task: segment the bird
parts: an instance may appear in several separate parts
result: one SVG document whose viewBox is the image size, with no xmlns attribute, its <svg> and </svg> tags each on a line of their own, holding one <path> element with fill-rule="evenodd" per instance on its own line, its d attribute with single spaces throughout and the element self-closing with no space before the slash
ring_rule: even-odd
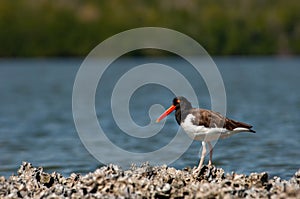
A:
<svg viewBox="0 0 300 199">
<path fill-rule="evenodd" d="M 206 153 L 206 143 L 209 147 L 209 161 L 208 166 L 212 166 L 213 147 L 211 141 L 217 140 L 221 137 L 223 139 L 238 133 L 243 132 L 247 132 L 256 133 L 252 128 L 253 126 L 248 124 L 231 119 L 224 116 L 217 112 L 210 110 L 198 108 L 193 108 L 190 102 L 183 96 L 179 96 L 174 98 L 171 106 L 163 113 L 159 116 L 156 122 L 159 122 L 168 115 L 175 110 L 175 118 L 177 122 L 190 137 L 195 140 L 202 142 L 202 151 L 198 166 L 194 171 L 196 173 L 200 171 L 202 167 Z"/>
</svg>

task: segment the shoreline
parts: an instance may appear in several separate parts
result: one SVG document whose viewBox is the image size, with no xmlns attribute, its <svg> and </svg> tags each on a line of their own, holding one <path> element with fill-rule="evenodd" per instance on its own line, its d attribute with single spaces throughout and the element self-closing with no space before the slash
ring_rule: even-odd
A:
<svg viewBox="0 0 300 199">
<path fill-rule="evenodd" d="M 172 167 L 164 166 L 151 166 L 146 163 L 139 167 L 135 166 L 128 170 L 123 170 L 119 167 L 115 165 L 110 165 L 101 167 L 90 173 L 83 175 L 73 173 L 67 178 L 56 172 L 50 173 L 44 172 L 42 167 L 35 168 L 29 163 L 23 162 L 18 170 L 17 175 L 13 175 L 7 178 L 0 176 L 0 198 L 63 198 L 67 197 L 78 198 L 176 198 L 238 198 L 242 197 L 267 198 L 300 198 L 300 169 L 288 180 L 283 180 L 278 177 L 269 178 L 268 173 L 252 173 L 248 175 L 233 173 L 225 173 L 222 168 L 203 166 L 199 174 L 194 174 L 192 169 L 186 168 L 182 170 L 178 170 Z"/>
</svg>

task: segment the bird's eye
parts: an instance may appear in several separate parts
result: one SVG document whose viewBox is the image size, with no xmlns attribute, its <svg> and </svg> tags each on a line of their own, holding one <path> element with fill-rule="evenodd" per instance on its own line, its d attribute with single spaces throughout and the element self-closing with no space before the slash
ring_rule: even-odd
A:
<svg viewBox="0 0 300 199">
<path fill-rule="evenodd" d="M 180 103 L 180 100 L 178 98 L 177 103 Z"/>
</svg>

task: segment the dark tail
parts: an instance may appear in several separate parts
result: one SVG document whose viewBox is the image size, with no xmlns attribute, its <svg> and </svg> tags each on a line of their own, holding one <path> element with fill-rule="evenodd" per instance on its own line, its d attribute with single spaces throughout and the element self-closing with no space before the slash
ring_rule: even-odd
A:
<svg viewBox="0 0 300 199">
<path fill-rule="evenodd" d="M 228 129 L 232 130 L 239 127 L 246 128 L 250 131 L 248 132 L 256 133 L 256 131 L 251 129 L 253 126 L 242 122 L 240 122 L 233 120 L 227 118 L 226 125 Z"/>
<path fill-rule="evenodd" d="M 256 133 L 256 131 L 251 129 L 249 129 L 249 132 Z"/>
</svg>

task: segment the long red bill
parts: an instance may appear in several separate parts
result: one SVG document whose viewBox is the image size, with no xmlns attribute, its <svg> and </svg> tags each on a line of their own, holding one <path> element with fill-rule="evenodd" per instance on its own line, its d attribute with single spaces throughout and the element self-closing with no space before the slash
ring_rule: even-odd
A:
<svg viewBox="0 0 300 199">
<path fill-rule="evenodd" d="M 176 106 L 172 105 L 155 121 L 158 122 L 159 122 L 173 111 L 176 109 Z"/>
</svg>

